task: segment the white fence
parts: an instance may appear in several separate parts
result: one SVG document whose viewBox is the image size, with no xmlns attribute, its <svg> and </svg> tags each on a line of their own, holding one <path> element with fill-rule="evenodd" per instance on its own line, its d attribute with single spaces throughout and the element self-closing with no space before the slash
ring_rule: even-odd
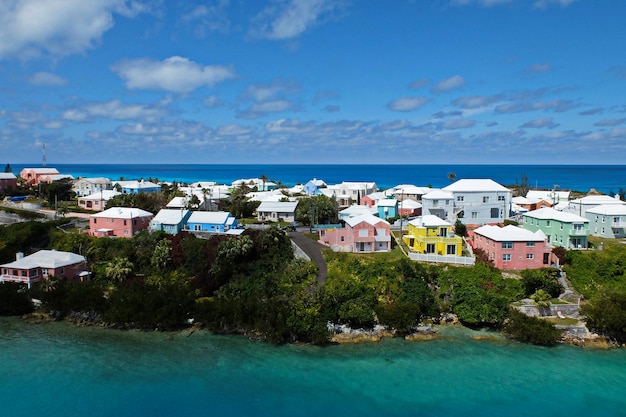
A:
<svg viewBox="0 0 626 417">
<path fill-rule="evenodd" d="M 454 264 L 467 265 L 467 266 L 475 264 L 475 257 L 469 257 L 449 255 L 426 254 L 412 253 L 407 254 L 411 260 L 423 262 L 442 263 Z"/>
</svg>

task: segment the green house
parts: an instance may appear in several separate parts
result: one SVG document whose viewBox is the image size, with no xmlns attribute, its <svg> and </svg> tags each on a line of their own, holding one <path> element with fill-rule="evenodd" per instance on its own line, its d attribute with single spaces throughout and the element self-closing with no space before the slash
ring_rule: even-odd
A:
<svg viewBox="0 0 626 417">
<path fill-rule="evenodd" d="M 583 248 L 587 248 L 588 244 L 589 228 L 589 220 L 583 217 L 570 213 L 561 212 L 551 208 L 542 208 L 542 209 L 531 211 L 523 214 L 523 227 L 532 232 L 540 230 L 547 236 L 547 242 L 554 246 L 561 246 L 570 249 Z"/>
</svg>

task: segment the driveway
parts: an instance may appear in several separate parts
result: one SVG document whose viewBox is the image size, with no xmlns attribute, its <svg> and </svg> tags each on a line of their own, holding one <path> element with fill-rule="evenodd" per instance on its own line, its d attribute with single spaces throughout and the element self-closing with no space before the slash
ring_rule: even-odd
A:
<svg viewBox="0 0 626 417">
<path fill-rule="evenodd" d="M 327 266 L 322 253 L 322 249 L 328 249 L 327 247 L 308 237 L 302 232 L 297 231 L 288 233 L 288 235 L 298 247 L 302 249 L 313 262 L 315 262 L 318 268 L 317 283 L 320 287 L 324 285 L 327 274 Z"/>
</svg>

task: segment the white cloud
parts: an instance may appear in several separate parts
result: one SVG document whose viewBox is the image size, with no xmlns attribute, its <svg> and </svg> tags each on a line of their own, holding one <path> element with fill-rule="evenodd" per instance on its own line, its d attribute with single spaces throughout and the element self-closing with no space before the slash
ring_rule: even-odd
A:
<svg viewBox="0 0 626 417">
<path fill-rule="evenodd" d="M 622 124 L 626 122 L 626 118 L 621 118 L 617 119 L 610 119 L 600 120 L 593 125 L 601 127 L 612 126 L 616 126 Z"/>
<path fill-rule="evenodd" d="M 248 126 L 244 126 L 237 124 L 228 124 L 219 127 L 216 131 L 217 135 L 234 136 L 248 135 L 252 133 L 256 130 L 254 127 Z"/>
<path fill-rule="evenodd" d="M 210 95 L 203 100 L 203 104 L 208 107 L 211 108 L 219 107 L 219 106 L 223 105 L 223 101 L 218 98 L 214 95 Z"/>
<path fill-rule="evenodd" d="M 244 98 L 249 98 L 258 102 L 266 101 L 281 95 L 298 92 L 300 88 L 295 82 L 289 81 L 275 80 L 267 84 L 262 83 L 254 84 L 247 87 L 243 94 Z"/>
<path fill-rule="evenodd" d="M 124 104 L 118 100 L 112 100 L 107 102 L 92 103 L 84 105 L 81 108 L 69 109 L 62 113 L 62 118 L 69 121 L 84 122 L 89 120 L 94 117 L 119 120 L 143 119 L 148 120 L 153 120 L 164 115 L 165 109 L 144 104 Z"/>
<path fill-rule="evenodd" d="M 66 126 L 64 122 L 55 120 L 56 121 L 50 121 L 43 123 L 43 127 L 46 129 L 53 130 L 60 129 Z"/>
<path fill-rule="evenodd" d="M 253 19 L 253 24 L 252 35 L 258 37 L 277 40 L 290 39 L 297 37 L 304 32 L 314 26 L 321 23 L 328 14 L 341 7 L 341 2 L 334 0 L 290 0 L 278 2 L 267 7 Z"/>
<path fill-rule="evenodd" d="M 545 9 L 550 6 L 553 5 L 561 6 L 562 7 L 566 7 L 573 3 L 576 0 L 537 0 L 533 5 L 533 7 L 540 9 Z"/>
<path fill-rule="evenodd" d="M 34 74 L 29 78 L 29 82 L 34 85 L 43 86 L 60 86 L 65 85 L 67 81 L 61 77 L 57 75 L 47 72 L 39 72 Z"/>
<path fill-rule="evenodd" d="M 81 52 L 92 47 L 99 42 L 103 34 L 114 25 L 113 15 L 118 13 L 130 18 L 145 10 L 145 6 L 136 1 L 118 0 L 17 0 L 9 1 L 3 0 L 0 4 L 0 59 L 9 57 L 30 58 L 39 56 L 45 53 L 54 56 L 62 56 Z"/>
<path fill-rule="evenodd" d="M 450 91 L 454 89 L 457 89 L 465 85 L 465 81 L 460 75 L 455 75 L 451 77 L 443 80 L 438 83 L 432 90 L 432 92 L 437 93 L 441 93 Z"/>
<path fill-rule="evenodd" d="M 558 126 L 558 124 L 554 123 L 553 119 L 551 118 L 540 118 L 527 122 L 520 126 L 522 128 L 545 128 L 543 127 L 553 128 Z"/>
<path fill-rule="evenodd" d="M 460 129 L 469 128 L 475 126 L 476 122 L 474 120 L 466 119 L 451 119 L 446 121 L 441 125 L 445 129 Z"/>
<path fill-rule="evenodd" d="M 468 96 L 460 97 L 452 101 L 453 105 L 460 107 L 464 109 L 476 109 L 491 105 L 498 101 L 502 99 L 502 95 L 490 95 L 486 96 Z"/>
<path fill-rule="evenodd" d="M 429 101 L 431 100 L 426 97 L 402 97 L 388 104 L 388 108 L 393 111 L 410 111 L 415 110 L 421 107 Z"/>
<path fill-rule="evenodd" d="M 178 93 L 188 93 L 204 85 L 211 86 L 235 76 L 233 70 L 223 66 L 202 66 L 184 57 L 174 56 L 161 61 L 155 61 L 147 58 L 121 61 L 110 68 L 126 81 L 127 88 L 134 89 L 144 89 L 163 90 Z"/>
<path fill-rule="evenodd" d="M 250 111 L 256 113 L 272 113 L 281 112 L 289 110 L 293 108 L 293 103 L 287 100 L 274 100 L 272 101 L 263 102 L 259 103 L 255 103 L 250 107 Z"/>
<path fill-rule="evenodd" d="M 206 4 L 197 5 L 183 13 L 180 20 L 183 25 L 193 25 L 194 34 L 198 37 L 205 37 L 211 32 L 228 33 L 230 26 L 230 22 L 227 15 L 226 10 L 229 4 L 229 0 L 220 0 L 214 5 L 204 5 Z"/>
<path fill-rule="evenodd" d="M 467 5 L 476 4 L 486 7 L 492 7 L 497 5 L 504 4 L 512 2 L 512 0 L 452 0 L 451 4 L 461 6 Z"/>
</svg>

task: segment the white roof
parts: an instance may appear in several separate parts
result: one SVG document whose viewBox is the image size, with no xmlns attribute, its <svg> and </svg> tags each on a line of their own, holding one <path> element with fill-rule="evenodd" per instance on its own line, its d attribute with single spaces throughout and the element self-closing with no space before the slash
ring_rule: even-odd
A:
<svg viewBox="0 0 626 417">
<path fill-rule="evenodd" d="M 81 182 L 79 181 L 87 182 L 93 184 L 110 184 L 111 180 L 107 178 L 103 177 L 92 177 L 90 178 L 78 178 L 76 182 Z"/>
<path fill-rule="evenodd" d="M 398 201 L 395 199 L 390 199 L 384 198 L 386 199 L 381 199 L 376 201 L 377 206 L 384 207 L 394 207 L 397 205 Z"/>
<path fill-rule="evenodd" d="M 351 228 L 361 223 L 365 222 L 375 227 L 377 224 L 382 222 L 384 224 L 389 225 L 388 222 L 378 217 L 371 214 L 363 214 L 361 215 L 347 218 L 345 221 Z"/>
<path fill-rule="evenodd" d="M 625 205 L 626 203 L 618 198 L 613 197 L 606 195 L 589 195 L 584 197 L 573 200 L 569 203 L 574 203 L 586 205 L 595 205 L 593 206 L 602 205 Z"/>
<path fill-rule="evenodd" d="M 421 208 L 422 204 L 411 199 L 407 199 L 400 201 L 398 204 L 400 209 L 414 209 Z"/>
<path fill-rule="evenodd" d="M 364 214 L 372 214 L 377 213 L 377 209 L 374 207 L 370 207 L 363 205 L 354 204 L 342 210 L 338 213 L 343 216 L 350 216 L 352 217 Z"/>
<path fill-rule="evenodd" d="M 257 212 L 279 212 L 290 213 L 295 212 L 298 202 L 286 202 L 262 201 L 257 210 Z"/>
<path fill-rule="evenodd" d="M 25 168 L 21 171 L 32 171 L 36 174 L 57 174 L 60 172 L 55 168 L 40 167 L 38 168 Z"/>
<path fill-rule="evenodd" d="M 393 190 L 396 195 L 404 194 L 415 195 L 421 195 L 426 194 L 434 190 L 429 187 L 425 187 L 408 184 L 402 184 L 394 187 L 393 186 Z"/>
<path fill-rule="evenodd" d="M 145 217 L 152 216 L 152 213 L 138 208 L 120 207 L 113 207 L 106 210 L 96 214 L 94 214 L 90 217 L 103 218 L 110 218 L 129 219 L 141 217 Z"/>
<path fill-rule="evenodd" d="M 590 208 L 585 211 L 589 213 L 602 215 L 619 216 L 626 216 L 626 205 L 609 204 L 611 205 L 602 205 Z"/>
<path fill-rule="evenodd" d="M 151 188 L 160 187 L 160 185 L 149 181 L 140 180 L 142 181 L 133 180 L 131 181 L 117 181 L 117 185 L 118 184 L 123 188 L 141 189 L 146 188 Z"/>
<path fill-rule="evenodd" d="M 113 197 L 117 195 L 120 195 L 121 193 L 115 190 L 103 190 L 101 191 L 97 191 L 87 196 L 81 197 L 80 198 L 80 199 L 85 200 L 108 200 Z"/>
<path fill-rule="evenodd" d="M 436 189 L 422 196 L 422 200 L 427 199 L 453 199 L 453 195 L 451 192 L 438 189 Z"/>
<path fill-rule="evenodd" d="M 189 202 L 189 198 L 187 197 L 173 197 L 166 205 L 166 207 L 173 208 L 186 208 Z"/>
<path fill-rule="evenodd" d="M 564 222 L 568 223 L 577 222 L 583 222 L 588 223 L 588 219 L 582 217 L 575 214 L 559 211 L 552 208 L 547 207 L 536 210 L 530 211 L 524 214 L 525 217 L 530 217 L 538 219 L 546 219 Z"/>
<path fill-rule="evenodd" d="M 366 196 L 374 201 L 384 199 L 388 198 L 387 197 L 387 195 L 383 192 L 376 192 L 369 194 Z"/>
<path fill-rule="evenodd" d="M 526 197 L 530 199 L 539 199 L 548 201 L 552 201 L 555 196 L 557 201 L 565 201 L 569 200 L 570 191 L 563 191 L 541 190 L 528 190 Z"/>
<path fill-rule="evenodd" d="M 40 250 L 40 251 L 10 263 L 2 265 L 4 267 L 22 269 L 27 269 L 39 267 L 52 269 L 76 264 L 85 261 L 85 257 L 74 253 L 52 250 Z"/>
<path fill-rule="evenodd" d="M 44 175 L 52 181 L 56 181 L 64 179 L 73 179 L 75 178 L 71 175 L 67 174 L 52 174 L 48 175 Z"/>
<path fill-rule="evenodd" d="M 443 190 L 453 192 L 473 192 L 496 191 L 510 191 L 510 190 L 494 181 L 490 179 L 461 179 L 448 186 L 444 187 Z"/>
<path fill-rule="evenodd" d="M 150 223 L 157 224 L 176 224 L 180 223 L 183 218 L 189 213 L 189 210 L 173 209 L 161 209 L 155 216 Z"/>
<path fill-rule="evenodd" d="M 542 231 L 532 232 L 526 229 L 510 225 L 504 227 L 500 227 L 492 225 L 484 225 L 474 230 L 475 233 L 496 241 L 545 241 L 546 237 Z"/>
<path fill-rule="evenodd" d="M 193 211 L 188 219 L 188 223 L 213 224 L 226 224 L 228 220 L 231 215 L 229 212 L 219 211 L 212 212 L 208 211 Z"/>
<path fill-rule="evenodd" d="M 424 215 L 416 218 L 410 221 L 409 224 L 418 227 L 434 227 L 447 226 L 451 226 L 451 224 L 435 215 Z"/>
<path fill-rule="evenodd" d="M 0 179 L 16 179 L 16 176 L 12 173 L 9 172 L 9 173 L 0 172 Z"/>
</svg>

